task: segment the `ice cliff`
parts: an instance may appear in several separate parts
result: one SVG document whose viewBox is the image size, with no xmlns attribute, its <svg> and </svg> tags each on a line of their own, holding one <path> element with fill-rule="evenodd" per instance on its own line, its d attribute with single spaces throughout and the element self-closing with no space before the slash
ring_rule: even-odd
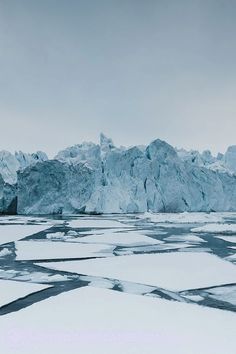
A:
<svg viewBox="0 0 236 354">
<path fill-rule="evenodd" d="M 0 154 L 0 172 L 2 176 L 0 180 L 0 212 L 12 212 L 17 206 L 17 212 L 21 214 L 80 213 L 129 213 L 150 211 L 159 212 L 204 211 L 236 211 L 236 147 L 230 147 L 224 155 L 220 154 L 214 158 L 209 151 L 201 153 L 194 151 L 177 150 L 165 142 L 158 139 L 152 142 L 147 146 L 138 146 L 127 148 L 117 148 L 111 140 L 101 133 L 100 144 L 84 143 L 70 147 L 59 152 L 53 160 L 49 160 L 42 152 L 32 155 L 18 154 L 12 155 L 6 152 Z"/>
</svg>

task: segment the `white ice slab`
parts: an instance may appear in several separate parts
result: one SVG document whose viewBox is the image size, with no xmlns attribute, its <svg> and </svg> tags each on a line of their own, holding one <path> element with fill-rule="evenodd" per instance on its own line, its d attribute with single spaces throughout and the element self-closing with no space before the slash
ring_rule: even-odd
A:
<svg viewBox="0 0 236 354">
<path fill-rule="evenodd" d="M 36 284 L 23 282 L 7 280 L 0 280 L 0 307 L 12 302 L 18 299 L 26 296 L 32 293 L 45 289 L 49 287 L 48 285 Z M 0 337 L 1 335 L 1 330 L 0 332 Z M 1 344 L 1 340 L 0 338 L 0 342 Z"/>
<path fill-rule="evenodd" d="M 196 243 L 194 242 L 207 242 L 205 241 L 201 238 L 197 236 L 193 235 L 172 235 L 174 236 L 170 236 L 164 239 L 164 240 L 173 241 L 179 241 L 192 242 Z"/>
<path fill-rule="evenodd" d="M 18 312 L 0 317 L 1 339 L 1 352 L 5 354 L 40 354 L 44 353 L 73 354 L 81 353 L 86 354 L 155 354 L 159 353 L 164 354 L 235 354 L 236 338 L 235 339 L 236 318 L 235 314 L 225 311 L 205 308 L 200 306 L 180 303 L 144 296 L 126 294 L 105 289 L 98 289 L 90 287 L 85 287 L 57 295 L 37 303 Z"/>
<path fill-rule="evenodd" d="M 175 250 L 179 249 L 181 250 L 186 249 L 193 246 L 191 245 L 193 244 L 189 244 L 181 242 L 182 243 L 164 243 L 156 245 L 140 246 L 123 248 L 120 250 L 116 251 L 116 254 L 119 255 L 131 255 L 135 252 L 145 252 L 143 253 L 158 251 Z"/>
<path fill-rule="evenodd" d="M 81 218 L 77 219 L 69 221 L 69 227 L 74 228 L 116 228 L 133 227 L 131 226 L 114 220 L 104 219 L 100 219 L 84 218 Z"/>
<path fill-rule="evenodd" d="M 20 241 L 15 243 L 16 249 L 16 260 L 32 260 L 55 259 L 83 258 L 92 257 L 102 257 L 111 256 L 113 249 L 115 248 L 109 245 L 97 244 L 80 244 L 60 242 L 36 241 Z"/>
<path fill-rule="evenodd" d="M 191 229 L 192 232 L 207 233 L 236 233 L 236 224 L 210 224 Z"/>
<path fill-rule="evenodd" d="M 61 224 L 65 222 L 65 221 L 62 220 L 48 219 L 36 217 L 24 216 L 0 216 L 0 224 L 21 224 L 23 225 L 28 223 L 32 223 L 46 225 L 50 225 Z"/>
<path fill-rule="evenodd" d="M 205 287 L 235 282 L 236 276 L 236 267 L 232 264 L 217 257 L 206 253 L 199 253 L 171 252 L 173 253 L 155 254 L 148 254 L 125 256 L 121 256 L 105 259 L 89 260 L 81 261 L 48 263 L 39 263 L 43 266 L 54 269 L 83 274 L 136 282 L 137 283 L 160 287 L 175 291 Z"/>
<path fill-rule="evenodd" d="M 137 231 L 130 231 L 114 232 L 110 232 L 109 230 L 105 230 L 107 231 L 100 235 L 93 235 L 81 237 L 66 240 L 70 242 L 93 243 L 110 244 L 122 246 L 126 246 L 130 245 L 134 246 L 141 245 L 160 244 L 163 243 L 162 241 L 146 236 L 141 233 Z"/>
<path fill-rule="evenodd" d="M 230 303 L 236 306 L 236 286 L 224 286 L 226 287 L 214 288 L 209 290 L 208 292 L 212 298 Z"/>
<path fill-rule="evenodd" d="M 29 236 L 47 229 L 52 226 L 48 225 L 0 225 L 0 244 L 3 244 L 19 240 L 25 237 Z"/>
<path fill-rule="evenodd" d="M 158 223 L 208 223 L 219 222 L 223 221 L 223 219 L 222 214 L 212 213 L 193 212 L 173 213 L 153 213 L 147 212 L 139 216 L 142 220 L 148 218 L 151 222 Z"/>
<path fill-rule="evenodd" d="M 236 243 L 236 236 L 218 236 L 215 238 L 218 238 L 231 243 Z"/>
<path fill-rule="evenodd" d="M 7 248 L 4 248 L 0 250 L 0 257 L 3 257 L 8 256 L 13 253 Z"/>
<path fill-rule="evenodd" d="M 234 262 L 236 261 L 236 253 L 234 254 L 229 256 L 225 258 L 226 260 Z"/>
<path fill-rule="evenodd" d="M 198 302 L 203 300 L 204 298 L 202 296 L 198 295 L 184 295 L 184 297 L 195 302 Z"/>
</svg>

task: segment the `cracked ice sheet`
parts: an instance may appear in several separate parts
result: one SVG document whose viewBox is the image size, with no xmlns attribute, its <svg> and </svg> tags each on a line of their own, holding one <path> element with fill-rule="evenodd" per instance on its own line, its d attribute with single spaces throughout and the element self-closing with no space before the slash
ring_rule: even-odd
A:
<svg viewBox="0 0 236 354">
<path fill-rule="evenodd" d="M 201 253 L 171 252 L 173 253 L 146 254 L 126 256 L 120 256 L 104 259 L 64 262 L 40 263 L 39 265 L 52 269 L 71 272 L 86 275 L 103 277 L 128 281 L 159 287 L 174 291 L 178 291 L 182 290 L 200 288 L 230 283 L 234 283 L 236 278 L 236 267 L 232 264 L 217 257 L 206 253 Z"/>
<path fill-rule="evenodd" d="M 236 233 L 236 224 L 210 224 L 191 229 L 191 232 L 208 233 Z"/>
<path fill-rule="evenodd" d="M 135 252 L 140 252 L 138 253 L 145 252 L 154 252 L 170 250 L 175 250 L 179 249 L 181 250 L 186 249 L 193 246 L 191 244 L 183 243 L 165 243 L 156 245 L 143 246 L 129 247 L 123 248 L 114 252 L 118 255 L 122 255 L 126 254 L 127 255 L 131 255 Z"/>
<path fill-rule="evenodd" d="M 216 238 L 218 238 L 228 242 L 235 243 L 236 243 L 236 236 L 216 236 Z"/>
<path fill-rule="evenodd" d="M 79 219 L 72 220 L 67 223 L 69 224 L 68 226 L 72 228 L 117 228 L 132 227 L 131 225 L 127 225 L 123 223 L 119 222 L 115 220 L 97 219 L 88 218 L 88 219 L 83 218 L 79 218 Z"/>
<path fill-rule="evenodd" d="M 103 234 L 100 234 L 81 237 L 66 240 L 69 242 L 73 242 L 103 244 L 113 244 L 121 246 L 125 246 L 132 245 L 132 246 L 156 244 L 162 244 L 163 242 L 150 237 L 146 236 L 141 233 L 137 231 L 128 231 L 116 232 L 112 232 L 109 230 L 104 230 Z"/>
<path fill-rule="evenodd" d="M 4 280 L 0 280 L 0 307 L 1 307 L 18 299 L 26 296 L 30 294 L 47 288 L 51 286 L 46 285 L 27 283 L 18 281 Z"/>
<path fill-rule="evenodd" d="M 53 225 L 47 225 L 43 224 L 45 225 L 0 225 L 0 244 L 3 244 L 19 240 L 26 237 L 37 233 L 45 230 L 51 227 Z"/>
<path fill-rule="evenodd" d="M 207 223 L 220 222 L 224 221 L 222 213 L 208 213 L 194 212 L 172 213 L 153 213 L 147 212 L 139 216 L 140 219 L 144 219 L 148 218 L 151 222 L 158 223 L 191 223 L 189 224 L 196 223 Z"/>
<path fill-rule="evenodd" d="M 60 242 L 36 241 L 21 241 L 15 242 L 16 250 L 16 260 L 26 260 L 61 259 L 79 258 L 98 257 L 102 257 L 113 256 L 113 249 L 115 248 L 110 245 L 98 244 L 81 244 Z"/>
<path fill-rule="evenodd" d="M 232 304 L 236 306 L 236 286 L 227 286 L 223 287 L 213 288 L 207 291 L 207 292 L 209 295 L 211 297 L 217 300 L 224 301 Z"/>
<path fill-rule="evenodd" d="M 70 291 L 34 304 L 17 312 L 0 317 L 1 339 L 1 351 L 5 354 L 38 354 L 45 353 L 76 354 L 80 353 L 93 354 L 118 354 L 122 353 L 131 354 L 159 354 L 220 354 L 224 353 L 231 354 L 235 353 L 236 340 L 235 336 L 236 318 L 235 314 L 225 311 L 210 309 L 195 305 L 172 302 L 162 299 L 117 292 L 110 290 L 87 287 Z"/>
<path fill-rule="evenodd" d="M 195 242 L 193 243 L 198 242 L 206 242 L 206 241 L 199 237 L 194 235 L 172 235 L 174 236 L 170 236 L 163 239 L 169 241 L 184 241 Z"/>
<path fill-rule="evenodd" d="M 225 258 L 225 259 L 229 261 L 236 262 L 236 254 L 232 254 L 234 255 L 231 255 Z"/>
<path fill-rule="evenodd" d="M 50 225 L 63 224 L 64 222 L 64 221 L 52 219 L 48 219 L 35 217 L 23 216 L 0 216 L 0 224 L 21 224 L 23 225 L 28 223 L 32 223 L 44 225 Z"/>
</svg>

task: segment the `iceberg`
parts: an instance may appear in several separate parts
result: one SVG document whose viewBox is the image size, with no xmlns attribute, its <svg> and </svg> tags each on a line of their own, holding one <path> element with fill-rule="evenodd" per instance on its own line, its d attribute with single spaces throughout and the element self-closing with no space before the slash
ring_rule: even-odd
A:
<svg viewBox="0 0 236 354">
<path fill-rule="evenodd" d="M 85 142 L 65 149 L 59 152 L 54 159 L 48 160 L 46 154 L 39 152 L 30 155 L 19 152 L 14 155 L 6 152 L 0 154 L 0 213 L 11 212 L 21 214 L 72 214 L 85 213 L 100 214 L 104 213 L 185 212 L 211 212 L 236 211 L 236 148 L 230 146 L 225 155 L 221 154 L 215 157 L 207 150 L 201 154 L 196 151 L 177 150 L 163 140 L 156 139 L 147 146 L 116 147 L 111 139 L 101 134 L 99 144 Z"/>
</svg>

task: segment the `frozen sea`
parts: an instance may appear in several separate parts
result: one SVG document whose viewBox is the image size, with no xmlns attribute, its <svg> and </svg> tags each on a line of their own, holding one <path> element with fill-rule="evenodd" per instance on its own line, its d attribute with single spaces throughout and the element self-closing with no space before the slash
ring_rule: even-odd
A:
<svg viewBox="0 0 236 354">
<path fill-rule="evenodd" d="M 89 215 L 53 216 L 0 216 L 0 347 L 2 353 L 34 354 L 39 353 L 86 354 L 101 353 L 150 354 L 154 353 L 205 354 L 235 354 L 236 350 L 236 213 L 195 213 L 161 214 L 146 213 L 139 214 L 88 216 Z"/>
</svg>

